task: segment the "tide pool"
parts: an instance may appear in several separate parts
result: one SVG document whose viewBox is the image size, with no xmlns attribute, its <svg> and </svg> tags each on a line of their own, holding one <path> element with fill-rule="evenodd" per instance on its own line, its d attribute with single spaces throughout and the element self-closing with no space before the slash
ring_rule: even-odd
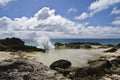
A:
<svg viewBox="0 0 120 80">
<path fill-rule="evenodd" d="M 44 64 L 48 66 L 50 66 L 50 64 L 51 64 L 55 61 L 59 60 L 60 59 L 64 59 L 70 61 L 72 64 L 72 66 L 77 67 L 83 66 L 87 65 L 88 60 L 97 58 L 98 57 L 94 55 L 98 55 L 104 53 L 102 51 L 104 50 L 100 49 L 93 49 L 89 50 L 83 49 L 60 49 L 56 50 L 58 49 L 52 49 L 54 50 L 51 50 L 47 53 L 35 52 L 32 54 L 30 54 L 34 59 L 38 61 L 43 63 Z"/>
</svg>

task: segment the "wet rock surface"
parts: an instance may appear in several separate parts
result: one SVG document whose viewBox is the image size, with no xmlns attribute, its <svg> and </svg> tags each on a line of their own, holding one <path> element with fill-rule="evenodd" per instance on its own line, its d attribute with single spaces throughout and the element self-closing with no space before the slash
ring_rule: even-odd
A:
<svg viewBox="0 0 120 80">
<path fill-rule="evenodd" d="M 46 66 L 41 63 L 34 61 L 26 59 L 22 59 L 18 58 L 16 59 L 12 59 L 4 60 L 0 62 L 0 80 L 68 80 L 68 79 L 64 77 L 60 74 L 57 72 L 53 70 L 52 70 Z"/>
</svg>

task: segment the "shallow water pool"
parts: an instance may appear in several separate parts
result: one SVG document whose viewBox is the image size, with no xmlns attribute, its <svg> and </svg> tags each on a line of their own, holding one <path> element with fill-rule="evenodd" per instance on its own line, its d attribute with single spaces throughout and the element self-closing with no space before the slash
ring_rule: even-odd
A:
<svg viewBox="0 0 120 80">
<path fill-rule="evenodd" d="M 39 61 L 48 66 L 53 63 L 53 62 L 58 60 L 61 59 L 69 60 L 72 64 L 72 66 L 76 67 L 80 66 L 84 66 L 87 65 L 88 60 L 98 57 L 94 55 L 98 55 L 101 54 L 103 50 L 101 49 L 93 49 L 89 50 L 83 49 L 57 49 L 59 50 L 53 49 L 55 50 L 51 50 L 47 53 L 35 52 L 35 54 L 31 54 L 31 56 L 35 58 L 35 60 Z"/>
</svg>

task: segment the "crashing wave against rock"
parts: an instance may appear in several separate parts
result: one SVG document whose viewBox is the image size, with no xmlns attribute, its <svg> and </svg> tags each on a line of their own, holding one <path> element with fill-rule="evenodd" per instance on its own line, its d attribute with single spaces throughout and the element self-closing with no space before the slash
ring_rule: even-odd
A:
<svg viewBox="0 0 120 80">
<path fill-rule="evenodd" d="M 16 38 L 12 37 L 14 38 L 8 38 L 0 40 L 0 51 L 20 51 L 18 50 L 25 51 L 38 51 L 45 52 L 45 50 L 43 49 L 38 48 L 34 46 L 29 46 L 25 45 L 24 41 L 20 40 L 22 39 Z"/>
</svg>

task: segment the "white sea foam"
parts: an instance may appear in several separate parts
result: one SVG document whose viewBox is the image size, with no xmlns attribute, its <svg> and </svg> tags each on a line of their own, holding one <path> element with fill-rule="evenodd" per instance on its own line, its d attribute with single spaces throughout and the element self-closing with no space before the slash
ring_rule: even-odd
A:
<svg viewBox="0 0 120 80">
<path fill-rule="evenodd" d="M 45 36 L 42 36 L 40 37 L 36 40 L 39 46 L 36 47 L 47 50 L 54 49 L 55 48 L 50 41 L 50 39 L 49 38 Z"/>
</svg>

